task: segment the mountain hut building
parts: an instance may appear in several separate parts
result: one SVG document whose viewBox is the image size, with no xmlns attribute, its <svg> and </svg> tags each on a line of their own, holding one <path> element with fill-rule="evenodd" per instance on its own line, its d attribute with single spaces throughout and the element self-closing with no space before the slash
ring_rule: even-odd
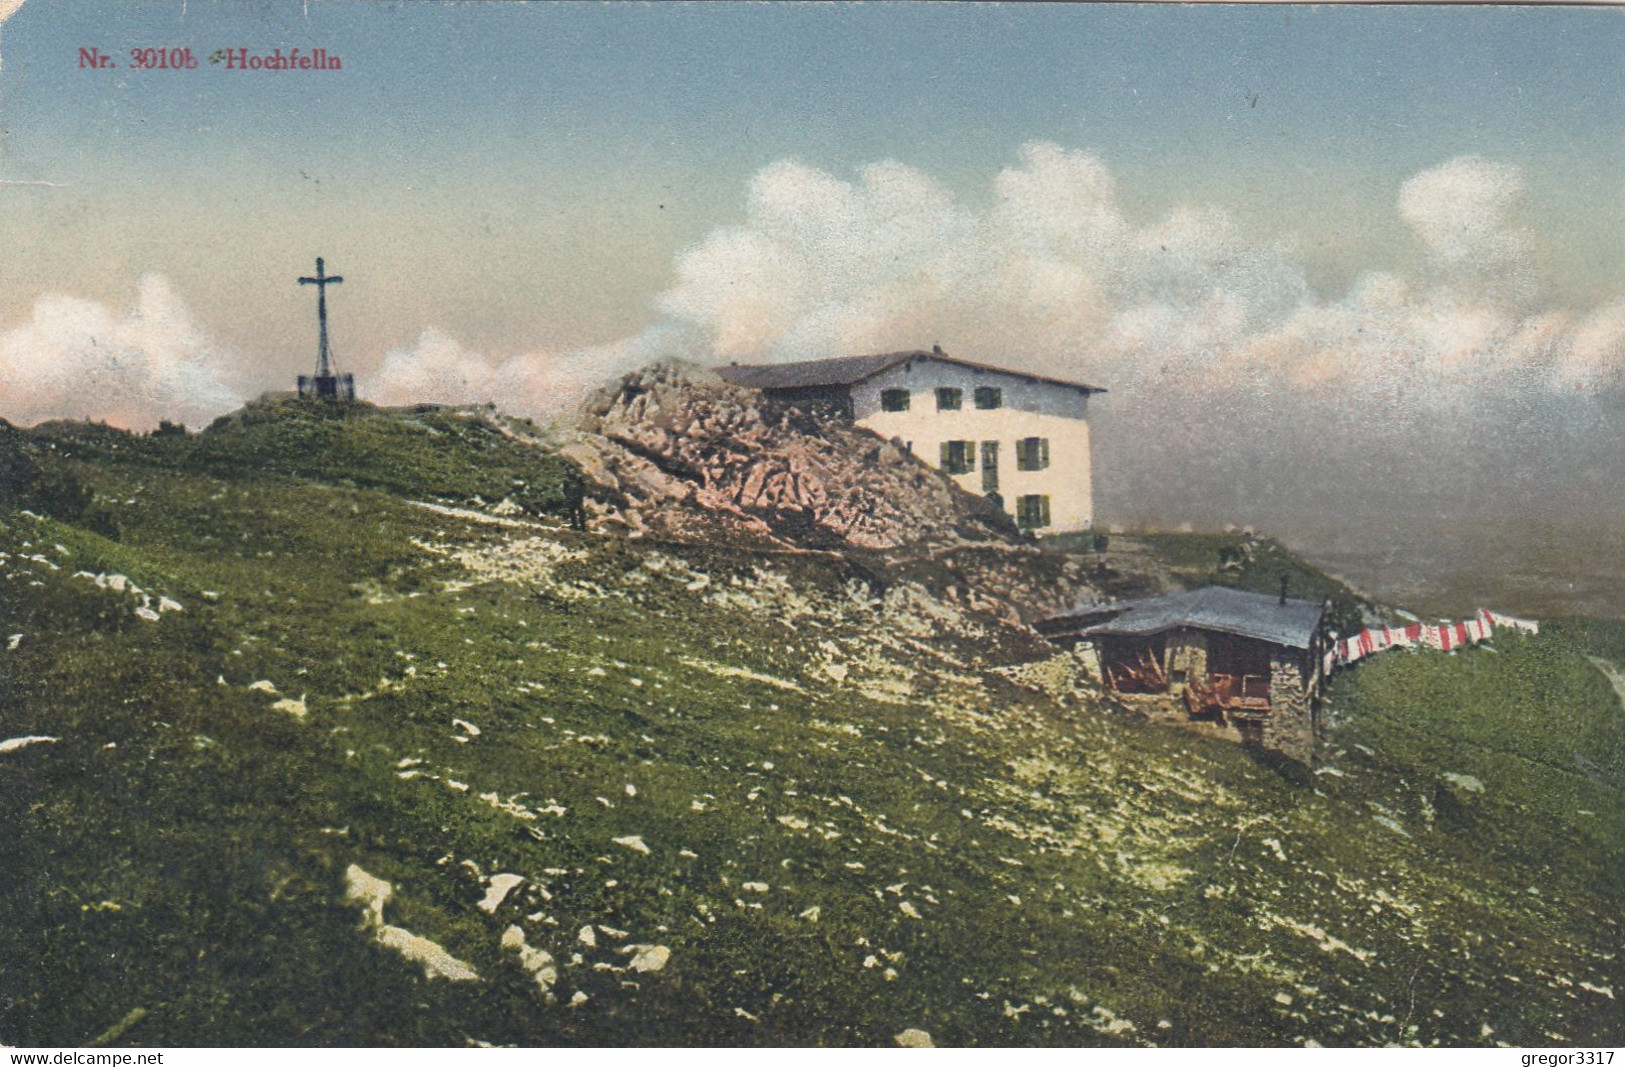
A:
<svg viewBox="0 0 1625 1067">
<path fill-rule="evenodd" d="M 1313 748 L 1324 680 L 1321 664 L 1327 643 L 1324 603 L 1211 586 L 1186 592 L 1057 615 L 1038 623 L 1037 628 L 1055 643 L 1090 649 L 1102 683 L 1129 704 L 1167 721 L 1205 724 L 1233 740 L 1257 743 L 1307 762 Z"/>
<path fill-rule="evenodd" d="M 812 414 L 842 418 L 902 444 L 919 459 L 949 475 L 966 491 L 996 499 L 1023 530 L 1047 533 L 1078 532 L 1092 527 L 1092 469 L 1087 411 L 1089 398 L 1105 389 L 956 358 L 934 349 L 766 365 L 730 365 L 715 369 L 725 381 L 759 390 L 775 402 L 795 405 Z"/>
</svg>

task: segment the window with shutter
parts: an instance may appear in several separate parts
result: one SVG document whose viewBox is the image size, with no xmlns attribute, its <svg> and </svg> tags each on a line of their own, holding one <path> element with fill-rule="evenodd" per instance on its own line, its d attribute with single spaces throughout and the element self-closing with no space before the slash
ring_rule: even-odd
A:
<svg viewBox="0 0 1625 1067">
<path fill-rule="evenodd" d="M 1030 437 L 1017 441 L 1017 466 L 1019 470 L 1030 471 L 1045 469 L 1049 466 L 1049 443 L 1047 438 Z"/>
<path fill-rule="evenodd" d="M 999 445 L 997 441 L 983 441 L 981 447 L 982 489 L 985 494 L 997 492 L 999 486 L 998 455 Z"/>
<path fill-rule="evenodd" d="M 959 388 L 944 387 L 936 389 L 936 395 L 937 411 L 956 411 L 962 409 L 962 392 Z"/>
<path fill-rule="evenodd" d="M 883 390 L 881 394 L 881 405 L 883 410 L 889 412 L 897 412 L 908 411 L 910 407 L 910 392 L 906 389 L 895 388 Z"/>
<path fill-rule="evenodd" d="M 974 469 L 975 461 L 975 442 L 963 441 L 944 441 L 941 445 L 941 461 L 939 466 L 946 474 L 966 474 Z"/>
<path fill-rule="evenodd" d="M 1050 526 L 1050 499 L 1048 495 L 1023 495 L 1017 499 L 1016 518 L 1018 526 L 1025 529 L 1036 529 Z"/>
<path fill-rule="evenodd" d="M 1002 408 L 1002 390 L 997 387 L 977 387 L 974 391 L 974 404 L 977 409 L 986 410 Z"/>
</svg>

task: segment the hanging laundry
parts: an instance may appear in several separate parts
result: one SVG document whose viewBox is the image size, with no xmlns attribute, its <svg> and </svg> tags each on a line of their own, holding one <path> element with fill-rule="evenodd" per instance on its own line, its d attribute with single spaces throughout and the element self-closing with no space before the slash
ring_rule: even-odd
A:
<svg viewBox="0 0 1625 1067">
<path fill-rule="evenodd" d="M 1442 622 L 1438 624 L 1411 623 L 1401 627 L 1385 627 L 1369 628 L 1333 643 L 1324 658 L 1324 670 L 1329 674 L 1336 666 L 1352 664 L 1367 656 L 1390 648 L 1419 646 L 1448 652 L 1491 639 L 1496 627 L 1511 627 L 1527 633 L 1539 634 L 1539 622 L 1479 609 L 1472 619 L 1460 622 Z"/>
</svg>

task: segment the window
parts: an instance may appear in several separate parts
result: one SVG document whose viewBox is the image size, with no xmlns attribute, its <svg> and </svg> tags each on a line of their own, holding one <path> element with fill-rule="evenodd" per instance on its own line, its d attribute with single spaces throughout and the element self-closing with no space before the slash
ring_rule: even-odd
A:
<svg viewBox="0 0 1625 1067">
<path fill-rule="evenodd" d="M 1048 495 L 1025 495 L 1017 498 L 1016 515 L 1017 525 L 1024 529 L 1035 529 L 1050 526 L 1050 499 Z"/>
<path fill-rule="evenodd" d="M 941 445 L 941 459 L 940 468 L 947 474 L 965 474 L 975 469 L 975 443 L 968 441 L 943 441 Z"/>
<path fill-rule="evenodd" d="M 974 391 L 974 404 L 977 409 L 986 410 L 1002 408 L 1002 390 L 997 387 L 985 387 L 977 387 Z"/>
<path fill-rule="evenodd" d="M 906 389 L 895 388 L 883 390 L 881 394 L 881 405 L 883 411 L 892 412 L 908 411 L 910 407 L 910 392 Z"/>
<path fill-rule="evenodd" d="M 998 454 L 998 441 L 983 441 L 981 447 L 982 489 L 984 494 L 996 493 L 999 487 Z"/>
<path fill-rule="evenodd" d="M 1047 469 L 1050 463 L 1048 438 L 1030 437 L 1016 441 L 1016 458 L 1018 470 L 1031 471 Z"/>
<path fill-rule="evenodd" d="M 943 387 L 935 389 L 937 410 L 942 411 L 956 411 L 962 409 L 962 390 L 958 388 Z"/>
</svg>

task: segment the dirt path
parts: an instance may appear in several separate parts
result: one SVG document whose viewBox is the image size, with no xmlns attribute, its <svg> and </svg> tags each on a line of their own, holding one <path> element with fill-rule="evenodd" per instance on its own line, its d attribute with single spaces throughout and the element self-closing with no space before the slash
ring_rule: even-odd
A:
<svg viewBox="0 0 1625 1067">
<path fill-rule="evenodd" d="M 1623 707 L 1625 707 L 1625 674 L 1612 661 L 1594 656 L 1587 657 L 1604 675 L 1611 683 Z"/>
</svg>

